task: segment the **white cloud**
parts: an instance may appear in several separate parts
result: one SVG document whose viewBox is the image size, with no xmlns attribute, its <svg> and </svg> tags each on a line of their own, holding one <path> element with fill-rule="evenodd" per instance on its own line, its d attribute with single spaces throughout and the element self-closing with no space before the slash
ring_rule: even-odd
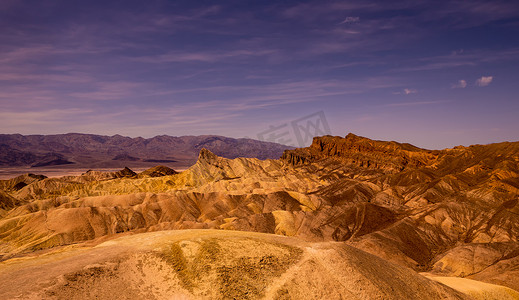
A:
<svg viewBox="0 0 519 300">
<path fill-rule="evenodd" d="M 493 78 L 493 76 L 482 76 L 482 77 L 476 80 L 476 85 L 482 87 L 487 86 L 492 82 Z"/>
<path fill-rule="evenodd" d="M 393 92 L 394 95 L 401 95 L 403 94 L 407 95 L 417 93 L 417 90 L 413 89 L 410 89 L 406 88 L 401 91 L 397 92 Z"/>
<path fill-rule="evenodd" d="M 404 94 L 408 95 L 410 94 L 417 93 L 417 90 L 413 89 L 406 89 L 408 88 L 404 89 Z"/>
<path fill-rule="evenodd" d="M 361 19 L 358 17 L 354 17 L 351 16 L 347 17 L 341 22 L 339 24 L 351 23 L 355 23 L 359 21 Z"/>
<path fill-rule="evenodd" d="M 265 49 L 251 50 L 247 50 L 235 50 L 231 51 L 214 53 L 210 52 L 171 52 L 159 55 L 144 56 L 133 58 L 131 60 L 140 62 L 151 63 L 156 63 L 187 62 L 198 62 L 213 63 L 228 60 L 234 60 L 240 58 L 254 57 L 267 56 L 276 53 L 276 50 Z"/>
<path fill-rule="evenodd" d="M 466 88 L 467 84 L 467 82 L 466 81 L 462 79 L 463 80 L 459 80 L 458 83 L 453 85 L 452 88 Z"/>
<path fill-rule="evenodd" d="M 410 106 L 417 106 L 426 105 L 439 104 L 449 102 L 447 101 L 443 100 L 440 100 L 436 101 L 429 101 L 411 102 L 406 102 L 394 103 L 390 103 L 382 106 L 389 107 Z"/>
</svg>

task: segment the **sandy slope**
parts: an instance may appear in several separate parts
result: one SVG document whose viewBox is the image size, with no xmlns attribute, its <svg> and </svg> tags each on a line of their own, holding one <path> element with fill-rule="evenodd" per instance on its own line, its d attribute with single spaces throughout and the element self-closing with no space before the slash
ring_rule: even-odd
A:
<svg viewBox="0 0 519 300">
<path fill-rule="evenodd" d="M 469 295 L 475 299 L 495 300 L 510 299 L 519 299 L 519 292 L 506 287 L 482 282 L 465 278 L 453 277 L 431 276 L 425 276 L 450 287 L 468 295 Z"/>
<path fill-rule="evenodd" d="M 183 230 L 146 233 L 127 236 L 92 246 L 62 248 L 50 253 L 0 262 L 0 299 L 104 299 L 230 299 L 405 299 L 468 299 L 465 295 L 428 279 L 409 269 L 392 264 L 342 243 L 309 243 L 293 238 L 259 233 L 209 230 Z"/>
</svg>

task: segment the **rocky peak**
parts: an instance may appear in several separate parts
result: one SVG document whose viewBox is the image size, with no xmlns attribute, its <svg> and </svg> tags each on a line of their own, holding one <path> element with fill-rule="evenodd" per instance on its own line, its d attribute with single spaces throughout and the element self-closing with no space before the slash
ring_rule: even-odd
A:
<svg viewBox="0 0 519 300">
<path fill-rule="evenodd" d="M 125 177 L 133 177 L 137 175 L 137 173 L 136 173 L 129 168 L 127 167 L 125 167 L 125 168 L 121 170 L 114 173 L 114 177 L 116 178 Z"/>
<path fill-rule="evenodd" d="M 205 148 L 202 148 L 200 151 L 198 159 L 199 162 L 202 161 L 210 162 L 215 161 L 217 160 L 218 156 L 213 153 L 209 150 Z"/>
<path fill-rule="evenodd" d="M 7 191 L 15 191 L 19 190 L 27 185 L 31 184 L 31 183 L 45 179 L 47 177 L 43 175 L 36 175 L 31 173 L 27 173 L 8 180 L 0 180 L 0 189 Z"/>
<path fill-rule="evenodd" d="M 159 177 L 164 176 L 177 174 L 178 172 L 170 168 L 165 166 L 160 165 L 146 170 L 138 174 L 139 177 Z"/>
</svg>

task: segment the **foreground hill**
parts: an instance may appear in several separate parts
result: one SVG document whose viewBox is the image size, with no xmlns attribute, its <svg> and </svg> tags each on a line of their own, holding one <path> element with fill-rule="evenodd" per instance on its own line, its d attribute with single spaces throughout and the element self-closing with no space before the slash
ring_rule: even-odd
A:
<svg viewBox="0 0 519 300">
<path fill-rule="evenodd" d="M 336 243 L 369 252 L 387 262 L 436 278 L 455 276 L 503 285 L 519 291 L 519 208 L 517 196 L 519 188 L 519 143 L 505 143 L 440 150 L 424 150 L 408 144 L 372 140 L 350 134 L 344 138 L 327 136 L 315 138 L 311 147 L 286 151 L 279 160 L 247 158 L 228 159 L 220 157 L 205 149 L 201 150 L 196 164 L 180 173 L 160 168 L 137 174 L 127 169 L 114 173 L 88 172 L 82 175 L 51 178 L 28 176 L 0 182 L 0 186 L 5 186 L 2 196 L 6 203 L 0 211 L 0 252 L 7 265 L 17 257 L 40 253 L 72 244 L 102 241 L 126 234 L 175 229 L 217 229 L 251 231 L 295 237 L 310 243 Z M 457 281 L 438 279 L 456 287 Z M 380 268 L 373 266 L 369 272 L 379 272 Z M 460 283 L 468 288 L 475 284 L 465 282 Z"/>
<path fill-rule="evenodd" d="M 239 139 L 211 135 L 199 136 L 186 136 L 176 137 L 164 135 L 146 139 L 141 137 L 133 138 L 118 135 L 108 136 L 85 134 L 70 133 L 55 135 L 34 135 L 0 134 L 0 166 L 29 166 L 36 167 L 61 166 L 79 168 L 108 168 L 130 166 L 151 166 L 164 163 L 175 167 L 186 167 L 195 163 L 197 155 L 202 148 L 206 148 L 223 157 L 229 158 L 244 157 L 253 157 L 261 159 L 274 158 L 279 158 L 283 151 L 293 147 L 243 138 Z"/>
<path fill-rule="evenodd" d="M 257 299 L 391 299 L 470 299 L 467 295 L 428 279 L 410 270 L 393 264 L 344 244 L 332 243 L 308 243 L 297 239 L 257 233 L 243 233 L 232 231 L 195 230 L 165 231 L 127 236 L 93 246 L 63 248 L 53 252 L 23 260 L 4 262 L 0 271 L 0 280 L 4 286 L 0 293 L 2 300 L 15 297 L 45 299 Z M 510 297 L 519 294 L 503 287 L 496 287 L 492 294 Z"/>
</svg>

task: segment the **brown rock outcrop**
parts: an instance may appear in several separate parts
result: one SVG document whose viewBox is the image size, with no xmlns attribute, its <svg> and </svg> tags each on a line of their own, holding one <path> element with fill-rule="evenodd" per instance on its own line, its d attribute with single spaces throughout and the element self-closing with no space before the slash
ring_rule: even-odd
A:
<svg viewBox="0 0 519 300">
<path fill-rule="evenodd" d="M 282 158 L 294 164 L 314 162 L 331 157 L 342 161 L 343 163 L 360 167 L 378 169 L 390 171 L 401 171 L 407 168 L 413 168 L 427 165 L 436 158 L 436 152 L 426 150 L 407 144 L 403 144 L 395 142 L 385 142 L 372 140 L 349 133 L 345 138 L 331 136 L 315 137 L 310 147 L 292 150 L 286 150 L 283 154 Z"/>
</svg>

